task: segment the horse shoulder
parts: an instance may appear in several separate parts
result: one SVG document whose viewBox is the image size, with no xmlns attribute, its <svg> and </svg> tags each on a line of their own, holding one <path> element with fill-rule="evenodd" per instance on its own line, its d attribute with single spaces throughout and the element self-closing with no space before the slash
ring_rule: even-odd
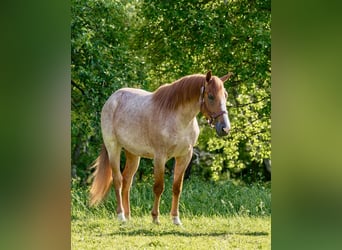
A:
<svg viewBox="0 0 342 250">
<path fill-rule="evenodd" d="M 196 144 L 200 131 L 198 123 L 196 117 L 192 120 L 190 127 L 189 125 L 189 133 L 188 131 L 189 138 L 188 138 L 190 142 L 191 142 L 193 146 Z"/>
<path fill-rule="evenodd" d="M 171 156 L 180 156 L 186 154 L 197 142 L 197 141 L 199 134 L 199 129 L 198 124 L 196 118 L 194 118 L 194 119 L 188 126 L 184 127 L 178 127 L 176 126 L 173 130 L 164 133 L 168 136 L 164 137 L 169 145 L 168 155 Z"/>
</svg>

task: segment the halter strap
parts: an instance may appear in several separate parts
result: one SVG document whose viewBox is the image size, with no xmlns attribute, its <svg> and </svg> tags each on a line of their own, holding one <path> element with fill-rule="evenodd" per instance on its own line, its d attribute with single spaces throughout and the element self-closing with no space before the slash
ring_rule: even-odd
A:
<svg viewBox="0 0 342 250">
<path fill-rule="evenodd" d="M 207 107 L 205 103 L 204 97 L 205 93 L 205 81 L 204 83 L 201 87 L 200 102 L 200 110 L 203 115 L 207 118 L 208 123 L 211 127 L 215 126 L 213 124 L 215 120 L 219 117 L 224 114 L 227 114 L 227 111 L 223 110 L 217 113 L 213 112 L 210 112 Z M 209 119 L 208 117 L 209 115 Z"/>
</svg>

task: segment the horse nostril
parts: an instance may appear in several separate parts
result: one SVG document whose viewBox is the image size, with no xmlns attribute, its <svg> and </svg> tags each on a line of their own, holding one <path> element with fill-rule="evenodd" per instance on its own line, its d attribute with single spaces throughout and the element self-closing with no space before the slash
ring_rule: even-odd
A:
<svg viewBox="0 0 342 250">
<path fill-rule="evenodd" d="M 230 127 L 226 127 L 222 129 L 224 130 L 223 131 L 228 134 L 230 129 L 228 128 Z"/>
</svg>

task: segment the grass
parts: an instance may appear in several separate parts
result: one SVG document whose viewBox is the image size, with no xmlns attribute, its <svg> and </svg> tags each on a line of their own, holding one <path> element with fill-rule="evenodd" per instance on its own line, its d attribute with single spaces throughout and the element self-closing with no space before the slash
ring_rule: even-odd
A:
<svg viewBox="0 0 342 250">
<path fill-rule="evenodd" d="M 271 249 L 271 200 L 270 187 L 266 185 L 255 184 L 250 186 L 244 186 L 236 185 L 231 182 L 205 182 L 195 179 L 189 180 L 184 183 L 180 206 L 180 216 L 184 227 L 173 226 L 169 214 L 171 202 L 171 182 L 168 178 L 161 203 L 161 225 L 154 225 L 151 221 L 150 211 L 152 207 L 153 198 L 152 189 L 153 182 L 135 183 L 132 188 L 131 197 L 132 220 L 125 224 L 119 224 L 116 219 L 115 209 L 116 205 L 112 192 L 108 199 L 96 208 L 88 208 L 87 203 L 87 189 L 72 187 L 72 220 L 71 224 L 72 236 L 72 249 Z"/>
</svg>

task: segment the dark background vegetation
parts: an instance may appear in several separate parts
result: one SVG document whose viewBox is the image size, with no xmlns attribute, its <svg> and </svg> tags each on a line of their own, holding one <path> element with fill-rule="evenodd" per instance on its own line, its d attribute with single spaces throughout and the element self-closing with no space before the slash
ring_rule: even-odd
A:
<svg viewBox="0 0 342 250">
<path fill-rule="evenodd" d="M 227 103 L 232 129 L 228 137 L 218 138 L 213 130 L 208 127 L 204 118 L 199 117 L 201 132 L 191 167 L 191 174 L 199 176 L 206 180 L 237 179 L 249 182 L 270 180 L 270 174 L 265 170 L 264 159 L 271 159 L 271 1 L 253 0 L 225 1 L 221 0 L 211 1 L 184 0 L 178 1 L 149 1 L 71 0 L 71 93 L 72 97 L 71 128 L 72 176 L 83 184 L 89 184 L 90 171 L 89 166 L 96 158 L 101 147 L 100 114 L 103 104 L 114 91 L 123 87 L 134 87 L 152 91 L 162 84 L 172 82 L 183 76 L 196 73 L 205 73 L 211 69 L 214 75 L 221 76 L 231 71 L 235 74 L 226 85 L 229 96 Z M 152 175 L 152 161 L 143 159 L 137 174 L 140 179 Z M 172 172 L 172 162 L 168 162 L 169 168 Z"/>
</svg>

